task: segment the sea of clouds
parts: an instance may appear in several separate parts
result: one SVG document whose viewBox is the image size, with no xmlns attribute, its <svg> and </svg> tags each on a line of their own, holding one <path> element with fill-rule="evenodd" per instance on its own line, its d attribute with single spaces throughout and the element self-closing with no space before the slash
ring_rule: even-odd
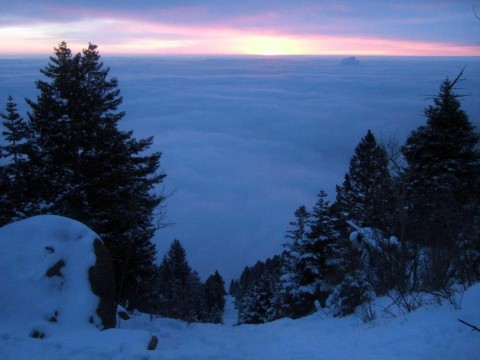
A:
<svg viewBox="0 0 480 360">
<path fill-rule="evenodd" d="M 158 231 L 155 240 L 158 245 L 159 261 L 175 237 L 185 245 L 190 264 L 204 278 L 217 269 L 227 279 L 238 276 L 244 266 L 281 252 L 293 213 L 299 205 L 313 206 L 319 191 L 324 188 L 334 200 L 335 185 L 341 183 L 356 145 L 370 128 L 379 140 L 386 142 L 393 137 L 401 143 L 412 130 L 424 123 L 423 110 L 432 103 L 442 81 L 447 77 L 454 79 L 464 66 L 464 81 L 459 84 L 457 93 L 465 95 L 461 104 L 476 126 L 480 126 L 480 58 L 413 58 L 359 57 L 357 64 L 344 63 L 340 57 L 103 57 L 104 64 L 111 68 L 111 76 L 117 77 L 124 100 L 122 108 L 127 113 L 120 125 L 122 129 L 133 130 L 136 137 L 155 136 L 153 150 L 162 152 L 162 168 L 167 174 L 163 192 L 172 194 L 167 203 L 168 219 L 174 226 Z M 0 58 L 0 105 L 3 110 L 8 94 L 14 96 L 22 114 L 26 117 L 25 97 L 34 99 L 36 95 L 35 80 L 44 79 L 39 70 L 47 64 L 48 59 L 26 58 Z"/>
</svg>

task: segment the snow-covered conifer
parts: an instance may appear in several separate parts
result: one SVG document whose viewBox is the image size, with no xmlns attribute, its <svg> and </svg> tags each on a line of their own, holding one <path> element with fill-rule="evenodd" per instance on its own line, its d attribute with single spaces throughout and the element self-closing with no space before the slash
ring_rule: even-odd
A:
<svg viewBox="0 0 480 360">
<path fill-rule="evenodd" d="M 441 84 L 439 93 L 434 99 L 434 103 L 425 110 L 426 124 L 419 127 L 411 133 L 402 149 L 407 162 L 405 177 L 407 184 L 407 203 L 408 207 L 407 238 L 418 245 L 429 247 L 431 254 L 431 276 L 429 280 L 429 286 L 436 288 L 444 286 L 453 274 L 452 264 L 456 263 L 457 271 L 462 272 L 472 270 L 461 269 L 464 263 L 459 259 L 464 255 L 461 249 L 478 248 L 478 236 L 464 236 L 473 232 L 478 207 L 480 203 L 480 154 L 478 147 L 480 136 L 475 130 L 466 113 L 461 109 L 460 96 L 454 93 L 454 88 L 461 79 L 462 73 L 453 81 L 447 79 Z M 467 244 L 470 240 L 477 244 Z"/>
<path fill-rule="evenodd" d="M 32 150 L 29 162 L 32 178 L 29 183 L 34 184 L 31 201 L 36 204 L 34 213 L 53 213 L 70 217 L 83 222 L 99 234 L 111 252 L 115 268 L 117 300 L 134 306 L 135 296 L 145 290 L 154 271 L 155 245 L 150 241 L 157 227 L 154 220 L 154 213 L 165 198 L 156 192 L 155 186 L 162 182 L 165 175 L 159 172 L 160 153 L 145 154 L 152 144 L 152 138 L 136 140 L 132 132 L 120 130 L 117 123 L 125 116 L 118 108 L 122 102 L 116 78 L 109 78 L 109 69 L 104 67 L 96 46 L 91 44 L 80 53 L 73 55 L 65 42 L 59 45 L 46 68 L 40 71 L 48 79 L 36 82 L 39 94 L 36 100 L 26 100 L 31 109 L 28 125 L 31 132 L 28 143 Z"/>
<path fill-rule="evenodd" d="M 392 193 L 391 189 L 392 183 L 388 168 L 388 159 L 386 151 L 382 146 L 378 144 L 372 132 L 369 129 L 366 135 L 355 148 L 355 152 L 350 161 L 349 171 L 346 174 L 342 186 L 337 186 L 337 194 L 335 207 L 339 217 L 344 220 L 339 223 L 344 236 L 348 235 L 348 230 L 345 223 L 345 220 L 351 220 L 356 222 L 359 226 L 366 227 L 375 227 L 387 232 L 392 226 L 389 216 L 392 210 Z"/>
<path fill-rule="evenodd" d="M 17 110 L 17 105 L 9 95 L 5 109 L 5 113 L 0 114 L 2 121 L 3 128 L 2 135 L 7 144 L 0 147 L 0 158 L 5 158 L 6 164 L 0 165 L 2 174 L 0 182 L 3 189 L 2 194 L 2 200 L 0 200 L 4 205 L 0 207 L 0 224 L 4 224 L 14 220 L 25 216 L 26 200 L 27 196 L 26 192 L 27 184 L 29 177 L 28 173 L 29 167 L 27 166 L 29 149 L 28 148 L 29 129 L 26 122 L 19 114 Z"/>
</svg>

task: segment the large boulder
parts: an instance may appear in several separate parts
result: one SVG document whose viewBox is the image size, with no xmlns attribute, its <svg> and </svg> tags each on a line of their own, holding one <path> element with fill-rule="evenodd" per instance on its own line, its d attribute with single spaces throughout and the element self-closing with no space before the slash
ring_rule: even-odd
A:
<svg viewBox="0 0 480 360">
<path fill-rule="evenodd" d="M 99 297 L 99 303 L 96 311 L 102 322 L 103 329 L 114 328 L 116 324 L 115 285 L 113 263 L 109 252 L 103 243 L 103 242 L 96 238 L 93 243 L 94 251 L 96 258 L 95 265 L 89 268 L 89 280 L 93 293 Z"/>
<path fill-rule="evenodd" d="M 34 338 L 44 338 L 56 329 L 70 328 L 77 330 L 83 327 L 105 329 L 115 327 L 115 296 L 113 266 L 109 253 L 98 236 L 86 226 L 76 221 L 59 216 L 48 215 L 34 217 L 13 223 L 0 228 L 0 318 L 4 325 L 9 324 L 17 330 L 26 331 Z"/>
</svg>

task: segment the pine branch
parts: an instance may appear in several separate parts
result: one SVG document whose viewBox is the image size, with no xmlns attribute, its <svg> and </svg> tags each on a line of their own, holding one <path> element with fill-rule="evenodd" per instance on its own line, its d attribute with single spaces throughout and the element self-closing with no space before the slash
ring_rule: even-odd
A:
<svg viewBox="0 0 480 360">
<path fill-rule="evenodd" d="M 472 331 L 476 331 L 480 332 L 480 328 L 465 321 L 460 319 L 456 319 L 460 322 L 467 326 L 472 328 Z"/>
</svg>

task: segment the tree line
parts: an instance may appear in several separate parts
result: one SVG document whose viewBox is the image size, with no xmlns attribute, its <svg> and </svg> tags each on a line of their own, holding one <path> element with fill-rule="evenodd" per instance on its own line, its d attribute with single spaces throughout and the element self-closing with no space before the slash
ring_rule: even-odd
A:
<svg viewBox="0 0 480 360">
<path fill-rule="evenodd" d="M 370 305 L 373 297 L 388 295 L 401 311 L 410 311 L 421 305 L 421 297 L 415 294 L 428 293 L 455 303 L 455 292 L 462 290 L 480 280 L 480 170 L 479 135 L 460 106 L 461 95 L 455 94 L 455 87 L 461 79 L 462 73 L 452 81 L 447 79 L 441 84 L 439 93 L 425 110 L 426 123 L 412 131 L 403 145 L 399 146 L 394 142 L 384 145 L 378 143 L 370 129 L 356 147 L 343 183 L 337 186 L 335 201 L 330 204 L 324 191 L 319 192 L 316 203 L 311 210 L 302 205 L 295 211 L 283 253 L 244 269 L 239 279 L 231 281 L 229 292 L 236 297 L 236 306 L 239 312 L 239 323 L 262 323 L 285 317 L 297 318 L 321 309 L 334 316 L 343 316 L 360 310 L 363 320 L 371 320 L 376 316 Z"/>
<path fill-rule="evenodd" d="M 172 243 L 169 250 L 165 256 L 157 271 L 154 290 L 151 294 L 149 300 L 141 310 L 155 314 L 185 321 L 189 323 L 196 322 L 223 323 L 223 316 L 225 304 L 224 297 L 226 294 L 223 277 L 217 271 L 208 277 L 204 284 L 202 283 L 197 272 L 191 269 L 186 258 L 186 252 L 179 240 L 175 239 Z"/>
</svg>

